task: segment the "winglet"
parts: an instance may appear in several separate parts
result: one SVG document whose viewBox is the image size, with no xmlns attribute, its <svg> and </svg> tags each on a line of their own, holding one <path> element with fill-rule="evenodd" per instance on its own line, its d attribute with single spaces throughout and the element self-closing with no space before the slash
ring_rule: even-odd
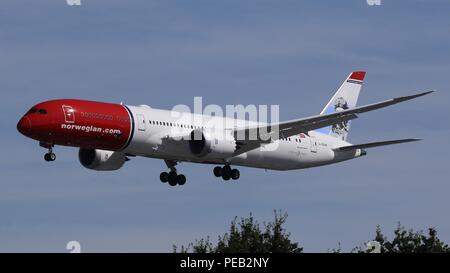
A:
<svg viewBox="0 0 450 273">
<path fill-rule="evenodd" d="M 429 91 L 417 94 L 418 95 L 414 95 L 414 97 L 418 97 L 426 95 L 432 93 L 436 92 L 436 90 L 432 90 L 430 91 Z"/>
<path fill-rule="evenodd" d="M 409 100 L 423 96 L 427 95 L 428 94 L 433 93 L 436 91 L 434 90 L 430 91 L 429 91 L 416 94 L 407 96 L 399 97 L 393 99 L 399 101 L 404 101 Z"/>
</svg>

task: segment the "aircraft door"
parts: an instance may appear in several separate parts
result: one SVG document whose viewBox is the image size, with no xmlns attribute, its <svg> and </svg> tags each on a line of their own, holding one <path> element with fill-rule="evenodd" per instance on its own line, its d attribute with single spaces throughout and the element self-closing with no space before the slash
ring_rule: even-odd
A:
<svg viewBox="0 0 450 273">
<path fill-rule="evenodd" d="M 314 153 L 317 153 L 317 141 L 316 137 L 312 136 L 309 137 L 310 141 L 310 151 Z"/>
<path fill-rule="evenodd" d="M 137 116 L 138 128 L 139 131 L 146 131 L 146 123 L 144 115 L 140 114 L 135 115 Z"/>
</svg>

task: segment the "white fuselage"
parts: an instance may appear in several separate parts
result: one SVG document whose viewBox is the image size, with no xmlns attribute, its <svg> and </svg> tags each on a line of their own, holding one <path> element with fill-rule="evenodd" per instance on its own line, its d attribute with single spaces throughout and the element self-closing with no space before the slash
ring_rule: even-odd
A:
<svg viewBox="0 0 450 273">
<path fill-rule="evenodd" d="M 277 140 L 269 144 L 262 145 L 261 147 L 236 156 L 212 158 L 208 157 L 200 157 L 192 153 L 184 142 L 174 140 L 173 136 L 181 136 L 190 134 L 193 129 L 202 129 L 207 131 L 213 128 L 223 127 L 225 131 L 234 127 L 239 127 L 255 125 L 260 123 L 243 120 L 226 118 L 156 109 L 145 106 L 127 106 L 131 111 L 134 121 L 133 135 L 130 143 L 123 152 L 134 155 L 168 160 L 217 164 L 228 164 L 276 170 L 288 170 L 314 167 L 338 162 L 355 158 L 361 156 L 361 150 L 339 151 L 334 149 L 351 144 L 335 137 L 314 131 Z M 233 127 L 228 127 L 223 124 L 229 124 Z"/>
</svg>

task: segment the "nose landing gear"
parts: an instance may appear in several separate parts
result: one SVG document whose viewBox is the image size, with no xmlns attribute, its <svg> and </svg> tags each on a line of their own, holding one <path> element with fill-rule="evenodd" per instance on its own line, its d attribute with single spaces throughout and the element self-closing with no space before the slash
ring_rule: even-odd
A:
<svg viewBox="0 0 450 273">
<path fill-rule="evenodd" d="M 54 161 L 56 160 L 56 156 L 54 152 L 53 154 L 53 149 L 52 151 L 54 145 L 46 143 L 42 143 L 41 141 L 40 146 L 48 149 L 48 154 L 47 152 L 44 156 L 44 160 L 48 162 Z"/>
<path fill-rule="evenodd" d="M 48 152 L 50 153 L 46 153 L 44 156 L 45 161 L 49 162 L 57 160 L 56 159 L 56 155 L 52 152 Z"/>
<path fill-rule="evenodd" d="M 240 178 L 240 173 L 238 169 L 230 169 L 232 168 L 228 165 L 226 165 L 223 167 L 218 166 L 214 168 L 213 172 L 216 177 L 222 177 L 223 180 L 227 181 L 231 179 L 236 180 Z"/>
<path fill-rule="evenodd" d="M 182 174 L 178 174 L 176 169 L 175 167 L 177 163 L 174 161 L 165 160 L 166 164 L 170 170 L 170 172 L 163 172 L 160 174 L 160 178 L 161 182 L 165 183 L 169 182 L 168 183 L 170 186 L 183 185 L 186 183 L 186 177 Z"/>
</svg>

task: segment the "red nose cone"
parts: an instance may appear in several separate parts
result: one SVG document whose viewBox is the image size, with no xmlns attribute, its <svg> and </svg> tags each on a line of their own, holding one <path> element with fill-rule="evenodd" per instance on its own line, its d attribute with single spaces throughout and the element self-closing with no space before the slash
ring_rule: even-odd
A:
<svg viewBox="0 0 450 273">
<path fill-rule="evenodd" d="M 21 118 L 17 125 L 17 128 L 19 132 L 25 135 L 30 132 L 31 128 L 31 123 L 29 118 L 25 116 Z"/>
</svg>

